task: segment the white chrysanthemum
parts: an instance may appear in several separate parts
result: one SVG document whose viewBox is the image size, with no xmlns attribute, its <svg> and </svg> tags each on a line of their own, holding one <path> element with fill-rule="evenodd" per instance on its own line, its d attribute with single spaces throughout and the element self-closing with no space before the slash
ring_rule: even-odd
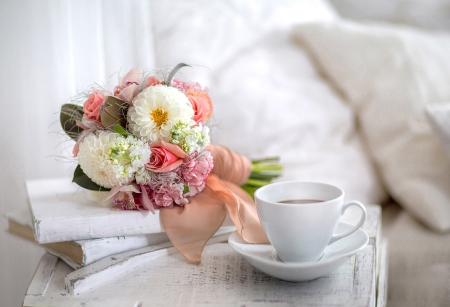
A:
<svg viewBox="0 0 450 307">
<path fill-rule="evenodd" d="M 138 169 L 143 167 L 150 157 L 150 150 L 148 144 L 132 137 L 125 138 L 120 134 L 107 131 L 98 131 L 100 132 L 90 134 L 85 137 L 79 146 L 78 159 L 80 166 L 86 175 L 97 184 L 106 188 L 110 188 L 127 184 L 134 180 L 134 174 Z"/>
<path fill-rule="evenodd" d="M 185 94 L 175 88 L 162 85 L 151 86 L 143 90 L 133 101 L 133 106 L 128 109 L 128 127 L 132 133 L 152 143 L 161 140 L 169 142 L 171 138 L 171 130 L 178 121 L 188 121 L 193 117 L 194 113 L 191 104 Z"/>
</svg>

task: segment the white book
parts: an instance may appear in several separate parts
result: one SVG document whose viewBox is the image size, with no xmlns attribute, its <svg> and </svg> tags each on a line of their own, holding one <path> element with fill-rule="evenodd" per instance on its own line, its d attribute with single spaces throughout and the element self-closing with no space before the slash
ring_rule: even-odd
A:
<svg viewBox="0 0 450 307">
<path fill-rule="evenodd" d="M 170 241 L 165 233 L 156 233 L 154 234 L 140 235 L 81 240 L 42 244 L 38 244 L 51 253 L 58 256 L 73 268 L 78 268 L 83 267 L 108 256 L 113 255 L 132 250 L 155 245 Z M 31 215 L 28 209 L 23 211 L 6 213 L 5 216 L 8 220 L 8 232 L 15 235 L 32 242 L 35 242 L 32 225 Z"/>
<path fill-rule="evenodd" d="M 148 211 L 127 211 L 115 210 L 100 205 L 90 197 L 88 192 L 74 183 L 68 178 L 60 178 L 58 179 L 44 179 L 27 181 L 26 185 L 32 216 L 35 239 L 37 243 L 48 243 L 98 238 L 106 238 L 136 235 L 164 233 L 159 217 L 159 210 L 154 214 Z M 233 226 L 230 219 L 226 219 L 223 226 Z"/>
<path fill-rule="evenodd" d="M 44 248 L 50 253 L 57 256 L 74 269 L 78 269 L 87 266 L 104 258 L 126 252 L 132 251 L 143 248 L 163 246 L 171 246 L 168 238 L 165 233 L 158 233 L 154 234 L 140 235 L 85 240 L 81 240 L 66 242 L 59 242 L 43 244 L 37 244 Z M 8 220 L 8 232 L 31 242 L 35 242 L 32 226 L 30 210 L 21 210 L 23 211 L 5 213 L 5 216 Z M 228 235 L 236 229 L 233 225 L 228 227 L 222 227 L 216 232 L 215 237 L 223 235 Z"/>
</svg>

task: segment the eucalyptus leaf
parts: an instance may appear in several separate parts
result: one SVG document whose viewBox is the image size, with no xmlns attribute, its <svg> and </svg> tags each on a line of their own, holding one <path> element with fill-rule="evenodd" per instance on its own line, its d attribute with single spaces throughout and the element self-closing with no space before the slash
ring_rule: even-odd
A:
<svg viewBox="0 0 450 307">
<path fill-rule="evenodd" d="M 62 128 L 69 137 L 76 141 L 78 137 L 83 130 L 82 128 L 76 125 L 76 120 L 81 121 L 84 113 L 82 106 L 74 104 L 65 104 L 61 106 L 60 118 L 60 122 Z"/>
<path fill-rule="evenodd" d="M 72 182 L 76 183 L 77 184 L 81 187 L 89 190 L 96 191 L 110 191 L 110 189 L 102 187 L 91 180 L 84 172 L 78 164 L 75 170 Z"/>
<path fill-rule="evenodd" d="M 165 79 L 165 84 L 169 86 L 170 86 L 173 79 L 176 73 L 182 68 L 187 66 L 192 67 L 189 65 L 184 63 L 180 63 L 176 65 L 169 74 L 166 80 Z"/>
<path fill-rule="evenodd" d="M 101 121 L 104 127 L 113 130 L 116 124 L 126 128 L 126 118 L 127 112 L 129 105 L 124 101 L 116 97 L 112 96 L 108 96 L 105 101 L 104 107 L 101 113 Z"/>
</svg>

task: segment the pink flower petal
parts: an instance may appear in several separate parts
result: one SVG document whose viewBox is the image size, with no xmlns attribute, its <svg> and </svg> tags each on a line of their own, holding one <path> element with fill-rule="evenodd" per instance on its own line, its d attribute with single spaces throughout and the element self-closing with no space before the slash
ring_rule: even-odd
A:
<svg viewBox="0 0 450 307">
<path fill-rule="evenodd" d="M 168 172 L 173 170 L 180 166 L 183 162 L 181 159 L 177 161 L 164 167 L 157 169 L 150 169 L 154 172 Z"/>
<path fill-rule="evenodd" d="M 143 72 L 141 68 L 139 67 L 134 67 L 136 68 L 132 68 L 126 75 L 121 78 L 120 77 L 120 82 L 119 82 L 121 87 L 125 87 L 128 86 L 129 83 L 135 83 L 140 84 L 142 81 L 143 76 Z"/>
<path fill-rule="evenodd" d="M 177 145 L 169 143 L 163 141 L 159 141 L 155 143 L 154 143 L 150 146 L 151 148 L 158 147 L 163 148 L 169 151 L 175 155 L 176 156 L 183 159 L 187 157 L 186 153 Z"/>
</svg>

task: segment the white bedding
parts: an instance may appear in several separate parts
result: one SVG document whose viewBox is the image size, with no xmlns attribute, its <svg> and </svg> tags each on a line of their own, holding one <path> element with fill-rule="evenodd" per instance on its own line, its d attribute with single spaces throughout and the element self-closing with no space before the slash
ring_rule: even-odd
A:
<svg viewBox="0 0 450 307">
<path fill-rule="evenodd" d="M 436 116 L 429 118 L 442 129 L 450 124 L 442 120 L 448 116 L 448 104 L 442 103 L 450 100 L 450 35 L 433 33 L 396 25 L 358 23 L 343 20 L 334 22 L 300 25 L 296 30 L 296 35 L 337 89 L 341 91 L 357 113 L 362 135 L 368 143 L 372 155 L 381 172 L 385 184 L 391 194 L 401 206 L 389 204 L 383 208 L 383 233 L 390 241 L 388 292 L 387 306 L 392 307 L 450 306 L 450 194 L 450 160 L 444 151 L 445 140 L 436 136 L 425 113 L 427 108 Z M 437 115 L 437 106 L 444 113 Z"/>
<path fill-rule="evenodd" d="M 223 144 L 247 156 L 256 157 L 280 155 L 285 166 L 285 173 L 281 180 L 304 180 L 329 182 L 342 187 L 346 192 L 346 200 L 356 199 L 366 203 L 378 203 L 385 198 L 386 194 L 366 154 L 356 130 L 356 125 L 353 111 L 320 75 L 306 52 L 295 43 L 290 34 L 293 25 L 314 21 L 331 21 L 338 17 L 325 1 L 308 0 L 300 1 L 262 1 L 228 1 L 204 2 L 190 1 L 156 1 L 152 3 L 154 39 L 157 65 L 173 64 L 182 61 L 197 65 L 192 69 L 183 69 L 184 78 L 194 78 L 210 88 L 210 93 L 215 105 L 214 122 L 217 126 L 213 141 Z"/>
<path fill-rule="evenodd" d="M 432 229 L 443 232 L 450 231 L 450 161 L 438 141 L 426 117 L 426 105 L 450 100 L 450 34 L 436 33 L 406 27 L 383 24 L 369 24 L 341 20 L 334 22 L 321 22 L 297 26 L 296 31 L 297 37 L 313 55 L 322 70 L 345 96 L 348 102 L 356 111 L 361 128 L 360 132 L 367 142 L 372 156 L 381 172 L 383 180 L 394 199 Z"/>
</svg>

